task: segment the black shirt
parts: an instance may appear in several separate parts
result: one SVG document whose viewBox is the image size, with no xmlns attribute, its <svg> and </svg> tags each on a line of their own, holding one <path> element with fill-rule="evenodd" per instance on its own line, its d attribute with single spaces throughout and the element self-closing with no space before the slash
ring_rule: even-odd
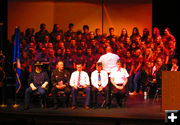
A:
<svg viewBox="0 0 180 125">
<path fill-rule="evenodd" d="M 42 71 L 43 72 L 38 73 L 34 71 L 32 72 L 31 72 L 29 76 L 28 81 L 29 84 L 33 83 L 35 87 L 36 86 L 41 86 L 41 85 L 45 83 L 43 82 L 47 82 L 45 81 L 49 82 L 49 78 L 47 73 Z"/>
<path fill-rule="evenodd" d="M 57 85 L 59 83 L 57 82 L 63 81 L 63 84 L 69 85 L 70 75 L 70 73 L 66 70 L 60 71 L 60 72 L 56 69 L 52 71 L 54 72 L 51 73 L 51 82 L 53 86 Z"/>
</svg>

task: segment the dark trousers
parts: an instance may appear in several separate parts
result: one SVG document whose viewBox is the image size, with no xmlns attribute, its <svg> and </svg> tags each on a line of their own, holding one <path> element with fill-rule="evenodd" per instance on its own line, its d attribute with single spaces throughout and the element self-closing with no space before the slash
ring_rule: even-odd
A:
<svg viewBox="0 0 180 125">
<path fill-rule="evenodd" d="M 55 87 L 53 87 L 52 90 L 52 95 L 54 104 L 57 105 L 58 103 L 58 98 L 56 97 L 58 97 L 57 93 L 60 91 L 64 91 L 66 97 L 65 98 L 65 104 L 68 104 L 69 102 L 69 97 L 71 93 L 71 88 L 70 87 L 66 87 L 63 89 L 58 89 Z"/>
<path fill-rule="evenodd" d="M 86 93 L 85 105 L 89 105 L 90 103 L 90 88 L 88 87 L 86 88 L 77 88 L 79 89 L 72 88 L 72 102 L 73 100 L 72 105 L 74 105 L 74 107 L 77 103 L 77 99 L 78 91 L 82 91 Z"/>
<path fill-rule="evenodd" d="M 98 92 L 99 92 L 97 88 L 93 87 L 92 88 L 92 92 L 93 100 L 93 104 L 94 106 L 97 105 L 97 100 Z M 108 103 L 109 99 L 109 88 L 107 85 L 102 91 L 104 92 L 105 98 L 105 103 Z"/>
<path fill-rule="evenodd" d="M 108 79 L 108 83 L 107 87 L 109 88 L 108 93 L 108 101 L 106 105 L 109 106 L 111 105 L 111 100 L 112 86 L 113 86 L 111 82 L 110 78 L 109 76 Z M 108 73 L 108 76 L 111 74 L 109 73 Z"/>
<path fill-rule="evenodd" d="M 46 95 L 46 91 L 45 90 L 40 87 L 42 86 L 37 86 L 36 88 L 38 89 L 34 91 L 32 91 L 32 88 L 30 87 L 26 89 L 25 94 L 25 105 L 28 106 L 30 102 L 30 98 L 32 93 L 33 92 L 38 91 L 40 95 L 40 104 L 44 104 L 45 103 Z"/>
<path fill-rule="evenodd" d="M 121 90 L 117 89 L 116 87 L 112 86 L 112 95 L 116 97 L 117 104 L 120 104 L 118 105 L 122 104 L 122 101 L 126 94 L 127 89 L 126 86 Z"/>
</svg>

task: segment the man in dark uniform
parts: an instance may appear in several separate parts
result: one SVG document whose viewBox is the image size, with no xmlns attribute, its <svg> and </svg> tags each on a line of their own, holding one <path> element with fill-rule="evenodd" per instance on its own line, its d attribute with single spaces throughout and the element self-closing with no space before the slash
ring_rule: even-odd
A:
<svg viewBox="0 0 180 125">
<path fill-rule="evenodd" d="M 52 95 L 54 98 L 55 109 L 59 108 L 58 107 L 57 92 L 60 91 L 64 91 L 65 95 L 66 95 L 65 102 L 66 106 L 68 106 L 69 102 L 69 98 L 71 91 L 71 89 L 69 85 L 70 74 L 69 73 L 67 70 L 64 70 L 64 65 L 63 61 L 58 61 L 56 67 L 55 71 L 54 69 L 51 75 L 51 82 L 53 86 L 52 91 Z"/>
<path fill-rule="evenodd" d="M 41 108 L 45 108 L 45 107 L 46 91 L 49 80 L 48 75 L 46 72 L 42 71 L 42 66 L 43 64 L 41 62 L 37 61 L 34 65 L 35 67 L 35 71 L 32 71 L 29 76 L 28 81 L 28 82 L 30 86 L 30 87 L 26 89 L 25 94 L 25 109 L 28 109 L 29 107 L 30 97 L 32 92 L 38 91 L 40 95 L 41 99 L 40 100 Z"/>
</svg>

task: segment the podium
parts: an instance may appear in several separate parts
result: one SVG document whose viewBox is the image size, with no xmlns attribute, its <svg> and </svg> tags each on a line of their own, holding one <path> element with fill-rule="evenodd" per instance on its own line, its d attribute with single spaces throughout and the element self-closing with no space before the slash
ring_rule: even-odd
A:
<svg viewBox="0 0 180 125">
<path fill-rule="evenodd" d="M 180 110 L 180 71 L 175 72 L 169 71 L 163 71 L 162 74 L 162 111 L 169 110 Z"/>
</svg>

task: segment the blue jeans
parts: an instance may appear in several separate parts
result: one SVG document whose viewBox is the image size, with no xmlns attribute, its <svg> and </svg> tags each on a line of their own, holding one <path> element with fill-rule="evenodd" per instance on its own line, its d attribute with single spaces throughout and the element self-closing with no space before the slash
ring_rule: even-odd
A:
<svg viewBox="0 0 180 125">
<path fill-rule="evenodd" d="M 86 96 L 85 105 L 89 105 L 90 103 L 90 88 L 88 87 L 86 88 L 82 88 L 83 92 L 87 93 L 86 94 Z M 72 88 L 72 102 L 73 100 L 72 105 L 76 105 L 78 92 L 79 88 L 78 89 Z"/>
<path fill-rule="evenodd" d="M 137 88 L 140 77 L 141 73 L 141 71 L 139 71 L 135 74 L 134 78 L 133 83 L 134 81 L 134 91 L 137 91 Z M 140 84 L 140 91 L 142 87 Z"/>
<path fill-rule="evenodd" d="M 131 91 L 132 93 L 133 89 L 133 80 L 132 82 L 133 78 L 133 73 L 132 75 L 128 77 L 128 80 L 127 85 L 128 91 Z"/>
<path fill-rule="evenodd" d="M 43 100 L 44 102 L 45 100 L 46 91 L 45 90 L 40 87 L 42 86 L 37 86 L 36 88 L 38 89 L 36 90 L 35 91 L 38 91 L 40 95 L 40 104 L 43 104 Z M 26 89 L 25 94 L 25 105 L 28 106 L 30 102 L 31 93 L 34 92 L 34 90 L 33 92 L 31 87 L 30 87 Z"/>
</svg>

